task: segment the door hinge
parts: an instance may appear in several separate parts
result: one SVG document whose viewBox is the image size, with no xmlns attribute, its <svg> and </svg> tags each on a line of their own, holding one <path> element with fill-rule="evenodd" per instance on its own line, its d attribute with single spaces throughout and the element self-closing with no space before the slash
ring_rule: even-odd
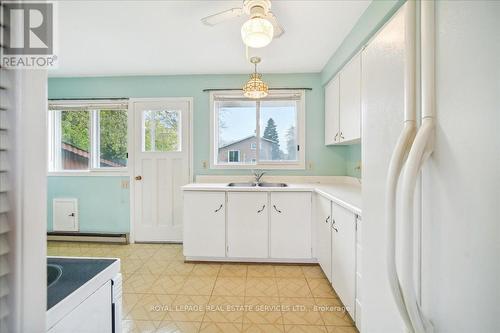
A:
<svg viewBox="0 0 500 333">
<path fill-rule="evenodd" d="M 127 151 L 126 156 L 127 160 L 129 157 L 129 153 Z"/>
<path fill-rule="evenodd" d="M 297 151 L 300 151 L 300 145 L 297 145 Z"/>
</svg>

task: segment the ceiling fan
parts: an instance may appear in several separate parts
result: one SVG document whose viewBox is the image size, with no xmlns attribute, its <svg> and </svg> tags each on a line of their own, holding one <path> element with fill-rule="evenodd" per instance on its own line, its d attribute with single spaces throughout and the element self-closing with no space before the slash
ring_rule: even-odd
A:
<svg viewBox="0 0 500 333">
<path fill-rule="evenodd" d="M 234 8 L 212 15 L 202 18 L 201 20 L 205 25 L 212 26 L 246 14 L 249 18 L 243 25 L 241 31 L 243 42 L 248 46 L 254 48 L 258 48 L 266 46 L 271 42 L 273 38 L 279 38 L 285 32 L 275 16 L 270 10 L 271 6 L 271 0 L 243 0 L 243 8 Z"/>
</svg>

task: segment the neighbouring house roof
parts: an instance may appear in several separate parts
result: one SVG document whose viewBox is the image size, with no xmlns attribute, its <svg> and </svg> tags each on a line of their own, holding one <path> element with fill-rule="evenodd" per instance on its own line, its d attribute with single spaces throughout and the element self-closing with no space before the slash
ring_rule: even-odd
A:
<svg viewBox="0 0 500 333">
<path fill-rule="evenodd" d="M 68 143 L 62 142 L 61 145 L 62 150 L 76 155 L 84 158 L 89 159 L 90 155 L 88 151 L 79 148 L 73 145 Z M 122 165 L 120 164 L 106 159 L 100 158 L 100 162 L 108 165 L 114 167 L 122 167 Z"/>
<path fill-rule="evenodd" d="M 237 140 L 227 144 L 220 147 L 218 148 L 220 149 L 229 147 L 235 144 L 240 143 L 244 141 L 246 141 L 250 139 L 256 138 L 256 135 L 253 135 L 246 137 L 242 139 Z M 274 144 L 278 144 L 277 143 L 276 141 L 265 138 L 262 137 L 261 139 L 265 141 L 267 141 Z"/>
</svg>

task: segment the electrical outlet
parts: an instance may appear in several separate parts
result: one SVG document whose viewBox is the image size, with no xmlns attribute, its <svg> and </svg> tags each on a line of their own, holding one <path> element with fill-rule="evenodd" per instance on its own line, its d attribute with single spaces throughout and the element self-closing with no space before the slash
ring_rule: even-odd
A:
<svg viewBox="0 0 500 333">
<path fill-rule="evenodd" d="M 129 187 L 129 181 L 127 180 L 122 180 L 121 184 L 121 188 L 124 189 L 128 189 Z"/>
<path fill-rule="evenodd" d="M 208 165 L 208 162 L 207 161 L 203 161 L 202 163 L 202 167 L 205 169 L 207 169 Z"/>
</svg>

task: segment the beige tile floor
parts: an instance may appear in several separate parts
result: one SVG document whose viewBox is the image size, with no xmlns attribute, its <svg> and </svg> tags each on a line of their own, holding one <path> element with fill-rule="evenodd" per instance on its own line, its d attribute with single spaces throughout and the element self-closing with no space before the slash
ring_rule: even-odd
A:
<svg viewBox="0 0 500 333">
<path fill-rule="evenodd" d="M 317 265 L 220 264 L 216 263 L 185 263 L 182 253 L 182 245 L 166 244 L 143 244 L 117 245 L 90 243 L 48 242 L 48 255 L 60 256 L 116 257 L 121 259 L 123 279 L 123 332 L 270 332 L 315 332 L 352 333 L 357 331 L 339 299 L 320 269 Z"/>
</svg>

